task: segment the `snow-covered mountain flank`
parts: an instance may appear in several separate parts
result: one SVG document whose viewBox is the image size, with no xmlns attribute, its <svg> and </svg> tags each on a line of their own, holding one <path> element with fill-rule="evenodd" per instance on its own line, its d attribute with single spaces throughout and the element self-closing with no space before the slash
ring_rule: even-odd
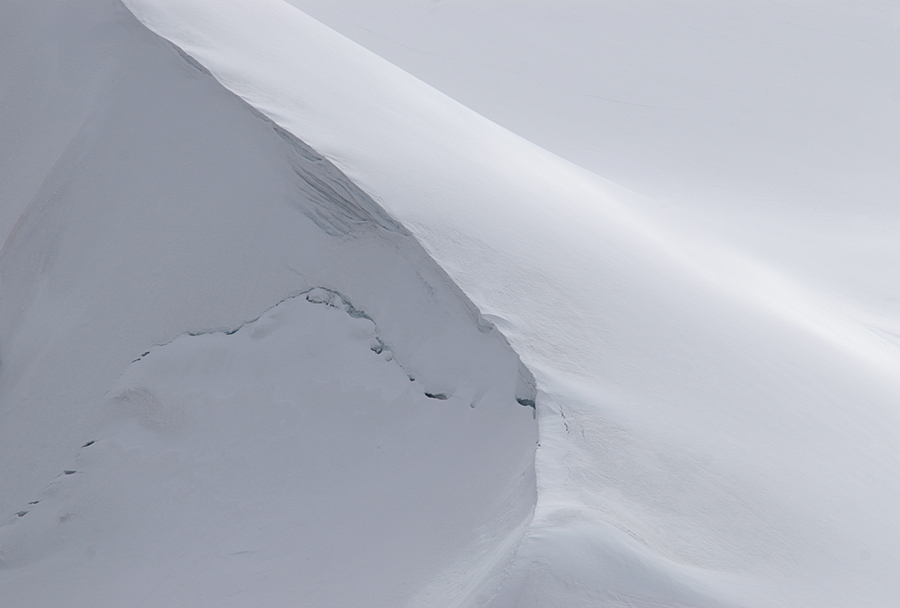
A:
<svg viewBox="0 0 900 608">
<path fill-rule="evenodd" d="M 867 60 L 886 69 L 899 63 L 897 6 L 732 2 L 680 7 L 666 3 L 389 3 L 299 0 L 6 0 L 0 8 L 0 606 L 816 606 L 896 606 L 900 600 L 900 355 L 898 214 L 896 89 Z M 842 83 L 855 87 L 836 102 L 802 104 Z M 749 79 L 759 90 L 743 98 L 737 84 Z M 310 14 L 358 40 L 383 58 L 322 24 Z M 744 80 L 726 68 L 745 63 Z"/>
<path fill-rule="evenodd" d="M 515 399 L 534 401 L 533 386 L 514 352 L 408 233 L 330 163 L 227 91 L 193 62 L 140 25 L 122 4 L 37 2 L 5 5 L 3 40 L 20 49 L 4 83 L 4 130 L 23 130 L 17 148 L 4 147 L 4 211 L 26 200 L 2 252 L 2 525 L 0 532 L 0 604 L 5 606 L 240 605 L 393 606 L 423 592 L 426 581 L 452 595 L 472 591 L 508 558 L 534 508 L 535 411 Z"/>
</svg>

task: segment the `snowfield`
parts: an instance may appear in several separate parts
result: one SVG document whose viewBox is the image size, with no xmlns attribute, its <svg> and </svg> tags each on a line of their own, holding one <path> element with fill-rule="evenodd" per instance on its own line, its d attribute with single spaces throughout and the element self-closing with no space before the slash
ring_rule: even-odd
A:
<svg viewBox="0 0 900 608">
<path fill-rule="evenodd" d="M 0 6 L 0 185 L 0 564 L 0 604 L 15 606 L 695 606 L 896 606 L 900 600 L 900 323 L 897 90 L 886 75 L 899 61 L 897 4 L 713 3 L 682 8 L 661 3 L 449 3 L 247 0 L 37 0 Z M 379 52 L 379 56 L 313 19 L 314 16 Z"/>
</svg>

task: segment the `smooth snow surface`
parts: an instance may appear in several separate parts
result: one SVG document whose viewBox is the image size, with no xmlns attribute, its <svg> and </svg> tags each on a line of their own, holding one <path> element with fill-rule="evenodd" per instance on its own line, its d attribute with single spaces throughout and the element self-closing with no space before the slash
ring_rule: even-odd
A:
<svg viewBox="0 0 900 608">
<path fill-rule="evenodd" d="M 700 238 L 724 241 L 789 274 L 793 281 L 810 283 L 887 318 L 898 318 L 896 243 L 900 231 L 895 205 L 900 187 L 900 88 L 891 74 L 900 73 L 900 5 L 895 1 L 840 2 L 831 0 L 770 2 L 736 0 L 675 3 L 657 0 L 518 2 L 514 11 L 506 0 L 456 0 L 449 2 L 338 0 L 287 0 L 309 14 L 486 117 L 558 155 L 619 184 L 658 198 L 646 201 L 653 214 Z"/>
<path fill-rule="evenodd" d="M 900 311 L 898 218 L 897 5 L 891 2 L 524 2 L 364 2 L 345 0 L 4 0 L 0 4 L 0 589 L 2 606 L 651 606 L 843 607 L 900 605 Z M 297 6 L 387 57 L 387 61 L 321 24 Z"/>
<path fill-rule="evenodd" d="M 329 162 L 226 90 L 197 63 L 142 26 L 119 2 L 36 0 L 0 4 L 2 131 L 3 246 L 0 264 L 0 606 L 427 606 L 482 602 L 492 597 L 535 509 L 535 410 L 518 403 L 535 399 L 533 379 L 504 339 L 405 230 Z"/>
<path fill-rule="evenodd" d="M 495 601 L 494 606 L 602 605 L 895 606 L 900 600 L 900 527 L 895 516 L 900 499 L 900 360 L 897 345 L 896 175 L 875 168 L 885 180 L 856 184 L 851 171 L 839 178 L 849 191 L 881 204 L 864 206 L 878 222 L 856 228 L 853 198 L 818 208 L 816 195 L 798 198 L 789 212 L 724 206 L 711 220 L 686 221 L 664 203 L 641 198 L 503 129 L 284 3 L 274 0 L 243 1 L 127 0 L 142 21 L 207 67 L 221 83 L 330 159 L 415 235 L 486 316 L 494 320 L 538 379 L 541 446 L 537 453 L 539 508 Z M 688 80 L 679 101 L 705 98 L 681 123 L 696 128 L 683 134 L 669 157 L 729 159 L 735 173 L 719 172 L 739 192 L 756 173 L 802 153 L 788 144 L 801 136 L 830 150 L 846 142 L 812 120 L 779 142 L 777 120 L 755 149 L 735 154 L 742 141 L 710 135 L 702 108 L 715 105 L 716 86 L 693 88 Z M 848 105 L 861 117 L 851 131 L 860 134 L 852 159 L 877 158 L 889 168 L 897 150 L 890 136 L 879 148 L 877 130 L 896 133 L 896 114 L 888 111 L 897 92 L 887 87 L 857 87 L 830 110 Z M 897 12 L 888 12 L 871 45 L 861 44 L 855 57 L 898 56 L 889 36 Z M 802 191 L 809 177 L 841 167 L 839 154 L 809 157 L 812 168 L 793 189 L 788 168 L 779 197 Z M 832 29 L 848 22 L 846 37 L 866 36 L 866 23 L 795 4 L 795 17 L 833 15 Z M 778 225 L 784 217 L 794 222 L 769 245 L 751 246 L 753 230 Z M 793 80 L 763 80 L 759 83 L 788 97 L 818 89 Z M 742 25 L 744 3 L 720 3 L 711 13 Z M 674 56 L 701 75 L 719 56 Z M 730 47 L 733 56 L 748 57 L 765 42 Z M 765 26 L 782 9 L 753 8 Z M 829 216 L 804 233 L 804 221 L 825 210 Z M 849 70 L 868 84 L 887 75 Z M 849 257 L 829 254 L 830 237 L 843 239 L 836 249 Z M 653 39 L 643 39 L 642 52 L 655 53 Z M 787 54 L 803 52 L 803 45 L 787 45 Z M 655 75 L 628 72 L 636 82 Z M 756 26 L 737 26 L 745 35 Z"/>
</svg>

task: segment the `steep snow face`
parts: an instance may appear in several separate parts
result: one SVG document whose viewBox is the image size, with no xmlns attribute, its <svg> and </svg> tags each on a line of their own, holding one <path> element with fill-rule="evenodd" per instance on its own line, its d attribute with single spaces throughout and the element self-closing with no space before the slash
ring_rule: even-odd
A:
<svg viewBox="0 0 900 608">
<path fill-rule="evenodd" d="M 226 90 L 198 64 L 142 26 L 119 2 L 5 2 L 0 10 L 5 66 L 0 77 L 0 130 L 16 136 L 3 142 L 3 245 L 0 262 L 0 600 L 3 606 L 98 606 L 425 605 L 489 599 L 533 512 L 535 423 L 533 379 L 506 342 L 410 235 L 331 163 Z"/>
<path fill-rule="evenodd" d="M 816 202 L 823 212 L 834 204 L 852 205 L 858 212 L 889 208 L 900 181 L 895 168 L 899 160 L 896 83 L 883 76 L 900 70 L 896 39 L 900 24 L 900 6 L 890 0 L 852 2 L 791 0 L 775 3 L 736 0 L 682 4 L 663 0 L 519 2 L 513 12 L 506 0 L 458 0 L 451 2 L 392 1 L 375 4 L 364 0 L 286 0 L 290 4 L 499 124 L 576 164 L 638 191 L 677 199 L 682 206 L 700 199 L 714 209 L 734 202 L 731 197 L 748 195 L 794 205 Z"/>
<path fill-rule="evenodd" d="M 129 0 L 140 20 L 177 44 L 252 105 L 324 154 L 410 230 L 486 315 L 498 325 L 537 377 L 541 446 L 538 452 L 539 507 L 494 606 L 607 605 L 894 606 L 900 597 L 900 529 L 894 514 L 900 495 L 900 353 L 891 337 L 895 321 L 867 297 L 841 298 L 815 281 L 796 281 L 784 265 L 699 230 L 683 231 L 661 208 L 539 148 L 465 108 L 281 2 L 228 0 L 211 4 L 181 0 Z M 887 235 L 882 243 L 886 269 L 895 267 L 896 251 Z M 814 238 L 801 246 L 813 252 L 822 243 Z M 847 261 L 849 272 L 867 256 Z"/>
<path fill-rule="evenodd" d="M 663 0 L 519 2 L 513 12 L 505 0 L 403 1 L 372 3 L 365 0 L 287 0 L 292 4 L 482 115 L 569 161 L 626 187 L 654 197 L 641 203 L 651 214 L 700 239 L 723 241 L 788 274 L 794 282 L 810 284 L 851 302 L 882 323 L 899 329 L 900 305 L 896 267 L 900 222 L 895 206 L 900 183 L 900 119 L 897 83 L 884 75 L 900 72 L 900 5 L 892 1 L 842 2 L 833 0 L 768 2 L 740 0 L 686 4 Z"/>
</svg>

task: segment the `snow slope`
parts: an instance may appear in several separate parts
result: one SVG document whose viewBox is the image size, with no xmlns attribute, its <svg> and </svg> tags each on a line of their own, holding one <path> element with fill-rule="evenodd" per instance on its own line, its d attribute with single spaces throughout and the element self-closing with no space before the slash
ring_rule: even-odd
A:
<svg viewBox="0 0 900 608">
<path fill-rule="evenodd" d="M 491 595 L 534 510 L 536 425 L 533 404 L 534 382 L 508 344 L 408 233 L 328 161 L 223 88 L 195 62 L 139 24 L 118 1 L 0 3 L 2 183 L 3 237 L 0 265 L 0 606 L 89 606 L 430 605 Z"/>
<path fill-rule="evenodd" d="M 741 196 L 799 206 L 817 201 L 820 211 L 842 204 L 868 211 L 889 205 L 900 182 L 895 170 L 900 152 L 895 137 L 900 125 L 896 112 L 897 84 L 886 76 L 900 69 L 897 34 L 900 29 L 900 6 L 893 0 L 756 2 L 746 1 L 675 3 L 661 0 L 518 2 L 514 11 L 506 0 L 457 0 L 449 2 L 338 0 L 287 0 L 306 13 L 504 127 L 584 168 L 641 192 L 676 199 L 681 207 L 705 201 L 711 210 L 734 203 Z"/>
<path fill-rule="evenodd" d="M 330 159 L 414 234 L 489 319 L 494 320 L 538 379 L 541 443 L 538 453 L 539 501 L 535 518 L 494 606 L 611 605 L 894 606 L 900 597 L 900 529 L 894 516 L 900 493 L 900 429 L 897 406 L 900 395 L 896 321 L 863 290 L 850 299 L 823 287 L 825 279 L 801 281 L 763 255 L 695 228 L 683 231 L 658 206 L 540 148 L 485 119 L 283 3 L 272 0 L 206 3 L 181 0 L 128 0 L 137 17 L 207 67 L 225 86 Z M 897 268 L 894 241 L 888 232 L 878 244 L 884 270 Z M 800 246 L 809 254 L 823 249 L 816 238 Z M 862 254 L 844 267 L 864 272 Z"/>
<path fill-rule="evenodd" d="M 616 183 L 656 198 L 644 202 L 650 212 L 683 231 L 729 243 L 787 274 L 792 281 L 806 283 L 850 301 L 895 327 L 898 316 L 896 257 L 900 224 L 895 203 L 900 187 L 900 115 L 896 111 L 900 96 L 895 79 L 886 76 L 900 71 L 900 5 L 892 1 L 842 2 L 832 0 L 771 2 L 745 1 L 673 3 L 662 0 L 519 2 L 513 12 L 504 0 L 372 3 L 359 0 L 288 0 L 292 4 L 479 113 L 548 150 Z"/>
</svg>

